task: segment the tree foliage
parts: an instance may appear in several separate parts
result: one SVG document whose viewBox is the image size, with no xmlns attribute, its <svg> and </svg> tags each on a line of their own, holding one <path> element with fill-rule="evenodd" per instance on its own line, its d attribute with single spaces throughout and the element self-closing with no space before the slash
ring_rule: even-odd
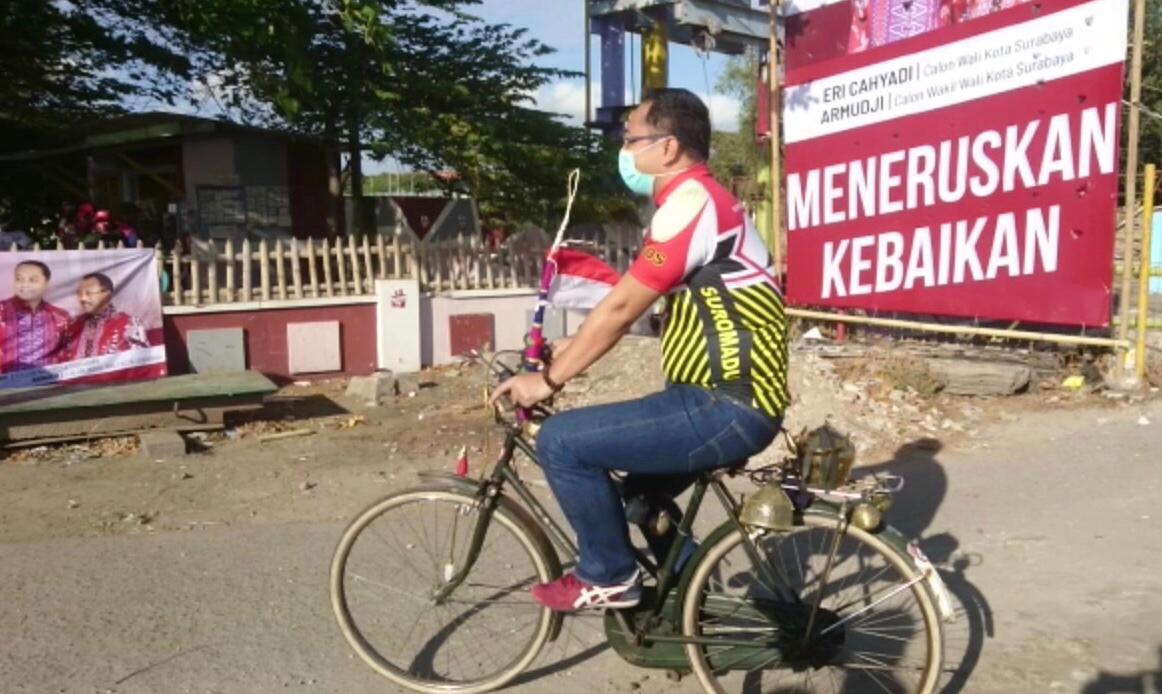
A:
<svg viewBox="0 0 1162 694">
<path fill-rule="evenodd" d="M 190 65 L 186 57 L 170 48 L 164 34 L 134 15 L 125 15 L 120 0 L 74 0 L 68 3 L 43 0 L 4 0 L 0 7 L 0 34 L 5 42 L 0 57 L 0 154 L 56 145 L 73 128 L 93 118 L 123 111 L 128 100 L 139 97 L 173 103 L 181 96 Z M 30 229 L 42 222 L 46 212 L 58 210 L 62 198 L 59 172 L 51 179 L 39 170 L 30 172 L 26 167 L 0 166 L 0 213 L 7 223 Z"/>
<path fill-rule="evenodd" d="M 352 169 L 352 190 L 361 191 L 361 159 L 365 152 L 377 159 L 391 158 L 430 175 L 445 191 L 475 195 L 487 224 L 509 226 L 529 221 L 543 224 L 562 209 L 561 196 L 567 171 L 578 166 L 600 173 L 602 151 L 585 132 L 531 107 L 533 93 L 552 80 L 575 75 L 535 64 L 552 50 L 517 27 L 487 24 L 466 13 L 473 0 L 428 0 L 420 3 L 397 0 L 189 0 L 166 12 L 161 20 L 183 28 L 200 73 L 214 79 L 228 109 L 241 119 L 342 140 Z M 436 176 L 451 169 L 456 177 Z"/>
<path fill-rule="evenodd" d="M 0 26 L 11 43 L 0 54 L 1 65 L 12 79 L 0 83 L 0 119 L 9 125 L 0 152 L 31 143 L 17 128 L 33 129 L 50 136 L 94 116 L 122 110 L 138 96 L 175 104 L 193 87 L 212 97 L 223 116 L 239 122 L 283 128 L 340 143 L 350 162 L 351 189 L 359 192 L 363 154 L 379 159 L 390 157 L 427 174 L 447 191 L 475 195 L 490 225 L 549 224 L 563 209 L 564 182 L 571 167 L 584 168 L 589 201 L 578 214 L 604 214 L 631 209 L 615 181 L 613 159 L 604 145 L 584 131 L 533 108 L 533 94 L 550 81 L 577 75 L 536 64 L 552 50 L 515 26 L 487 24 L 468 13 L 475 0 L 72 0 L 7 0 Z M 452 169 L 456 177 L 434 177 Z"/>
<path fill-rule="evenodd" d="M 758 67 L 758 58 L 754 52 L 749 51 L 745 54 L 730 57 L 715 86 L 719 92 L 736 98 L 740 103 L 738 133 L 714 132 L 712 136 L 712 150 L 711 168 L 717 179 L 730 187 L 744 199 L 754 200 L 764 194 L 756 182 L 759 171 L 769 158 L 767 150 L 756 142 L 755 131 L 757 108 L 756 83 Z"/>
</svg>

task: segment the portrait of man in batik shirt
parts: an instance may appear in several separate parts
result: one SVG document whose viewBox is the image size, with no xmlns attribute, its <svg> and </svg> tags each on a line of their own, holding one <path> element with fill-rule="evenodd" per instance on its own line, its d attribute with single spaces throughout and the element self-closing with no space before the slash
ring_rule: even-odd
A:
<svg viewBox="0 0 1162 694">
<path fill-rule="evenodd" d="M 108 276 L 102 273 L 92 273 L 84 276 L 78 284 L 77 299 L 83 313 L 74 320 L 69 334 L 70 350 L 70 360 L 113 354 L 130 350 L 149 347 L 145 330 L 139 319 L 117 310 L 112 301 L 115 290 L 115 286 Z"/>
<path fill-rule="evenodd" d="M 70 321 L 68 312 L 49 303 L 44 299 L 52 274 L 50 268 L 40 261 L 30 260 L 18 263 L 14 270 L 14 296 L 0 302 L 0 371 L 11 372 L 43 367 L 60 362 L 65 356 L 65 341 Z"/>
</svg>

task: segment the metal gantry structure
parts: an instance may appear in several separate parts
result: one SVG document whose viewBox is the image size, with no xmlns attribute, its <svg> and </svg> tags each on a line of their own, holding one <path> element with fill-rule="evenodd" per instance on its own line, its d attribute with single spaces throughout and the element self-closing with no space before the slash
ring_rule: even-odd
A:
<svg viewBox="0 0 1162 694">
<path fill-rule="evenodd" d="M 626 92 L 637 72 L 640 76 L 640 94 L 669 85 L 669 47 L 671 43 L 691 45 L 705 52 L 740 54 L 750 47 L 766 51 L 770 43 L 770 22 L 767 7 L 757 7 L 752 0 L 586 0 L 585 27 L 586 67 L 586 120 L 588 124 L 605 132 L 618 132 L 623 111 L 633 106 Z M 598 40 L 601 66 L 599 103 L 595 112 L 591 103 L 591 85 L 592 45 L 594 35 Z M 640 39 L 640 56 L 631 56 L 628 71 L 626 63 L 626 40 L 635 35 Z"/>
</svg>

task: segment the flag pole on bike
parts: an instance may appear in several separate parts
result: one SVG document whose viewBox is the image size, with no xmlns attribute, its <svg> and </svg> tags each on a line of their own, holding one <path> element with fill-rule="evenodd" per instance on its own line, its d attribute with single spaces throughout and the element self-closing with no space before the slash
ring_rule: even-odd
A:
<svg viewBox="0 0 1162 694">
<path fill-rule="evenodd" d="M 526 337 L 526 344 L 522 359 L 523 369 L 528 372 L 540 371 L 546 357 L 548 347 L 543 335 L 543 326 L 545 310 L 549 303 L 549 293 L 556 270 L 557 255 L 564 239 L 564 235 L 569 223 L 573 204 L 577 193 L 580 177 L 580 169 L 573 169 L 568 176 L 567 187 L 567 200 L 565 212 L 553 242 L 546 254 L 542 268 L 535 309 L 531 325 Z M 518 420 L 523 422 L 527 417 L 527 413 L 523 408 L 518 410 Z"/>
</svg>

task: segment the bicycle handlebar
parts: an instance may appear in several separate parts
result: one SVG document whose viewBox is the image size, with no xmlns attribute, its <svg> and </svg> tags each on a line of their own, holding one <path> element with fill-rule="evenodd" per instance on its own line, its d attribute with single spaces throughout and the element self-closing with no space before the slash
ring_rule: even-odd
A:
<svg viewBox="0 0 1162 694">
<path fill-rule="evenodd" d="M 520 371 L 510 367 L 499 361 L 499 357 L 506 354 L 521 357 L 522 353 L 515 350 L 503 350 L 494 352 L 490 354 L 472 350 L 470 356 L 483 362 L 488 366 L 493 375 L 502 381 L 520 374 Z M 517 424 L 534 419 L 547 417 L 554 413 L 553 409 L 543 402 L 530 408 L 517 407 L 513 410 Z M 498 383 L 489 385 L 488 392 L 490 397 L 492 391 Z"/>
</svg>

